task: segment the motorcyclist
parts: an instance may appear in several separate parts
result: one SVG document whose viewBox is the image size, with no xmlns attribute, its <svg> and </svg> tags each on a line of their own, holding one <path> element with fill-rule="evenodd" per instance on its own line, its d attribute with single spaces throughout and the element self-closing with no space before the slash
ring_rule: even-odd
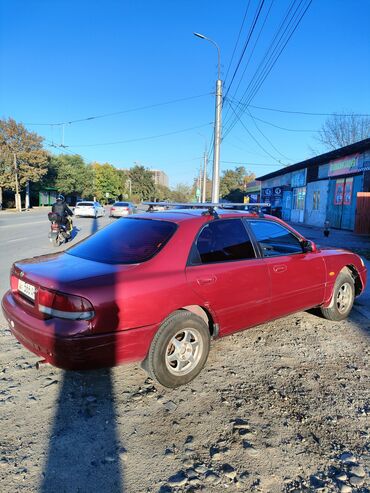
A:
<svg viewBox="0 0 370 493">
<path fill-rule="evenodd" d="M 69 208 L 65 201 L 65 199 L 63 195 L 58 195 L 56 201 L 52 206 L 52 212 L 58 214 L 61 218 L 61 224 L 65 225 L 67 230 L 70 234 L 73 228 L 72 221 L 70 218 L 73 214 L 73 213 Z"/>
</svg>

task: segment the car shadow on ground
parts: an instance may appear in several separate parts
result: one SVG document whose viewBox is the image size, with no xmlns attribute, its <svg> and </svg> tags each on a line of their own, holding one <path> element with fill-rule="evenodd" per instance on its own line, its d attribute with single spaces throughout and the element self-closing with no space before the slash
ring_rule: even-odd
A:
<svg viewBox="0 0 370 493">
<path fill-rule="evenodd" d="M 118 437 L 114 392 L 111 373 L 109 369 L 86 371 L 62 371 L 58 398 L 55 404 L 56 411 L 50 433 L 49 444 L 42 475 L 42 482 L 40 490 L 43 493 L 53 493 L 57 492 L 72 493 L 90 491 L 97 491 L 101 493 L 120 492 L 124 491 L 123 472 L 120 458 L 123 457 L 125 450 Z M 111 344 L 110 352 L 107 356 L 110 362 L 114 366 L 116 355 L 116 344 Z M 110 307 L 110 324 L 118 323 L 118 306 L 115 310 Z M 109 295 L 111 299 L 115 299 L 115 281 L 112 277 Z M 91 225 L 91 235 L 98 231 L 98 222 L 95 218 Z M 56 351 L 59 343 L 56 337 L 54 344 Z M 109 349 L 102 347 L 106 354 Z"/>
</svg>

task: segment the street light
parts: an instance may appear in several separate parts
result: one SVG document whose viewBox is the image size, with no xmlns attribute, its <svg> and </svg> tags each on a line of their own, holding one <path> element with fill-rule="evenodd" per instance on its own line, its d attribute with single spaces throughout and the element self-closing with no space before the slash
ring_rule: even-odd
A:
<svg viewBox="0 0 370 493">
<path fill-rule="evenodd" d="M 214 131 L 214 154 L 213 165 L 212 188 L 212 202 L 215 203 L 219 202 L 219 180 L 220 154 L 221 132 L 221 123 L 222 101 L 222 82 L 220 78 L 220 71 L 221 61 L 220 48 L 216 42 L 202 34 L 193 32 L 193 34 L 198 37 L 212 43 L 217 48 L 218 54 L 218 78 L 216 82 L 215 116 Z"/>
</svg>

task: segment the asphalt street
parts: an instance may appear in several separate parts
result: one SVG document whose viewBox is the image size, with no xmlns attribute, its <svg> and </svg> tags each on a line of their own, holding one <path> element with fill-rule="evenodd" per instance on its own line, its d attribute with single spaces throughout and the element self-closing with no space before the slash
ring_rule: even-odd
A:
<svg viewBox="0 0 370 493">
<path fill-rule="evenodd" d="M 51 210 L 49 208 L 26 211 L 21 213 L 5 212 L 0 212 L 0 300 L 9 287 L 9 274 L 12 263 L 17 260 L 52 253 L 66 249 L 116 220 L 108 217 L 108 208 L 106 215 L 97 219 L 89 218 L 79 218 L 73 217 L 74 228 L 74 236 L 73 240 L 58 247 L 53 247 L 49 240 L 48 235 L 50 228 L 50 223 L 47 217 L 47 213 Z M 0 325 L 4 324 L 5 320 L 0 309 Z"/>
</svg>

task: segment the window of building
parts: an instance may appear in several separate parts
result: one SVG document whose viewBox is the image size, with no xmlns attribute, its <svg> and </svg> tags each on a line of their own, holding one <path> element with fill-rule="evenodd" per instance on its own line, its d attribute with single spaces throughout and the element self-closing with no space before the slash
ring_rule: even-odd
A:
<svg viewBox="0 0 370 493">
<path fill-rule="evenodd" d="M 248 222 L 261 248 L 264 257 L 270 257 L 294 254 L 303 252 L 302 244 L 297 237 L 284 227 L 272 221 L 262 220 L 249 220 Z"/>
<path fill-rule="evenodd" d="M 293 209 L 304 210 L 305 203 L 306 187 L 299 187 L 293 189 Z"/>
<path fill-rule="evenodd" d="M 231 219 L 229 220 L 220 220 L 208 223 L 202 230 L 196 242 L 196 248 L 193 249 L 191 263 L 200 263 L 204 264 L 218 262 L 242 260 L 255 258 L 255 252 L 252 244 L 242 220 L 238 219 Z"/>
<path fill-rule="evenodd" d="M 313 192 L 313 204 L 312 209 L 315 210 L 319 210 L 320 206 L 320 191 L 317 191 Z"/>
</svg>

